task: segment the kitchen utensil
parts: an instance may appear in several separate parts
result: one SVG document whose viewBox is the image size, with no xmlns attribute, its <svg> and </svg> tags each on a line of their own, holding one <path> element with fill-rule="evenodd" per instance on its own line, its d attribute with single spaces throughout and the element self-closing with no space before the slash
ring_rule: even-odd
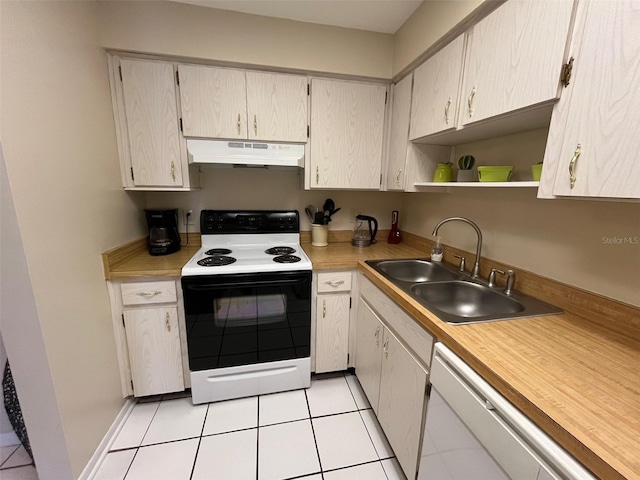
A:
<svg viewBox="0 0 640 480">
<path fill-rule="evenodd" d="M 322 225 L 324 222 L 324 217 L 323 212 L 317 211 L 314 216 L 313 224 Z"/>
<path fill-rule="evenodd" d="M 513 166 L 477 166 L 478 173 L 478 177 L 480 182 L 507 182 L 510 178 L 514 168 Z"/>
<path fill-rule="evenodd" d="M 335 204 L 333 200 L 329 198 L 327 198 L 323 206 L 323 210 L 326 211 L 328 210 L 329 212 L 335 209 Z"/>
<path fill-rule="evenodd" d="M 312 224 L 314 221 L 313 208 L 312 206 L 308 206 L 306 208 L 305 206 L 305 211 Z"/>
<path fill-rule="evenodd" d="M 342 209 L 340 208 L 336 208 L 338 209 L 335 209 L 330 212 L 330 216 L 332 216 L 336 213 Z"/>
<path fill-rule="evenodd" d="M 400 243 L 400 232 L 398 226 L 399 212 L 394 210 L 392 213 L 392 227 L 389 233 L 387 240 L 389 244 L 396 244 Z"/>
<path fill-rule="evenodd" d="M 352 237 L 352 245 L 358 247 L 367 247 L 376 242 L 375 237 L 378 230 L 378 222 L 374 217 L 363 215 L 356 215 L 355 220 L 355 225 Z M 371 228 L 373 223 L 373 229 Z"/>
</svg>

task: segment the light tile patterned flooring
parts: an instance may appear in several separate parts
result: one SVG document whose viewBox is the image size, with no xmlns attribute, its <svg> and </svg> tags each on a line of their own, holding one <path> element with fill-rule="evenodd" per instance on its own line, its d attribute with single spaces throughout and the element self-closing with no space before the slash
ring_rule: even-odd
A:
<svg viewBox="0 0 640 480">
<path fill-rule="evenodd" d="M 38 476 L 32 461 L 23 446 L 18 445 L 6 446 L 0 447 L 0 480 L 38 480 Z"/>
<path fill-rule="evenodd" d="M 328 480 L 406 480 L 355 376 L 347 374 L 313 379 L 310 389 L 300 390 L 194 406 L 189 398 L 164 397 L 159 401 L 141 402 L 137 404 L 116 438 L 94 480 L 280 480 L 287 479 Z"/>
</svg>

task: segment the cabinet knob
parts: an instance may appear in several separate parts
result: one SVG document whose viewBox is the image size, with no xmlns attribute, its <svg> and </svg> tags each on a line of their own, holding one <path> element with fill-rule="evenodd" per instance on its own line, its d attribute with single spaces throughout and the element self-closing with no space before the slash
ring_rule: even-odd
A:
<svg viewBox="0 0 640 480">
<path fill-rule="evenodd" d="M 241 115 L 239 112 L 237 119 L 237 130 L 239 136 L 241 133 Z"/>
<path fill-rule="evenodd" d="M 167 311 L 166 315 L 165 320 L 166 327 L 168 332 L 171 332 L 170 317 L 169 313 Z"/>
<path fill-rule="evenodd" d="M 257 121 L 257 115 L 254 114 L 254 133 L 257 137 L 258 132 Z"/>
<path fill-rule="evenodd" d="M 581 154 L 581 144 L 578 144 L 573 156 L 570 161 L 569 166 L 570 184 L 570 188 L 573 189 L 575 185 L 577 179 L 576 174 L 576 167 L 577 161 Z"/>
<path fill-rule="evenodd" d="M 448 126 L 449 124 L 449 118 L 450 120 L 449 112 L 452 101 L 452 97 L 449 97 L 447 103 L 445 107 L 445 122 Z"/>
<path fill-rule="evenodd" d="M 469 117 L 470 119 L 473 115 L 474 111 L 473 105 L 473 101 L 476 93 L 476 87 L 474 86 L 468 98 L 468 109 Z"/>
</svg>

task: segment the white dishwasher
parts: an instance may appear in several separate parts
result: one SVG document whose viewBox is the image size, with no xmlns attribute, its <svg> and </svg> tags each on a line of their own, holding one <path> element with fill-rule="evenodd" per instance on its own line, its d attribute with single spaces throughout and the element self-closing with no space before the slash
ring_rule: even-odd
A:
<svg viewBox="0 0 640 480">
<path fill-rule="evenodd" d="M 512 405 L 448 348 L 441 343 L 436 343 L 430 376 L 431 386 L 421 458 L 418 474 L 418 480 L 548 480 L 552 479 L 575 480 L 595 480 L 594 476 Z"/>
</svg>

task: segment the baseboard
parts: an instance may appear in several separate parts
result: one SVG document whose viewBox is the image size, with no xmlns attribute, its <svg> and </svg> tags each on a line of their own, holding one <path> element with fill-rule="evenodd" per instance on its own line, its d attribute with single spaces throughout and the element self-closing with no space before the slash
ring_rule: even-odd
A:
<svg viewBox="0 0 640 480">
<path fill-rule="evenodd" d="M 17 436 L 14 432 L 7 432 L 9 433 L 4 433 L 0 434 L 0 447 L 18 445 L 21 443 Z"/>
<path fill-rule="evenodd" d="M 102 464 L 112 444 L 128 418 L 136 404 L 136 400 L 129 396 L 121 410 L 91 458 L 78 478 L 78 480 L 90 480 L 94 478 L 98 470 Z"/>
</svg>

